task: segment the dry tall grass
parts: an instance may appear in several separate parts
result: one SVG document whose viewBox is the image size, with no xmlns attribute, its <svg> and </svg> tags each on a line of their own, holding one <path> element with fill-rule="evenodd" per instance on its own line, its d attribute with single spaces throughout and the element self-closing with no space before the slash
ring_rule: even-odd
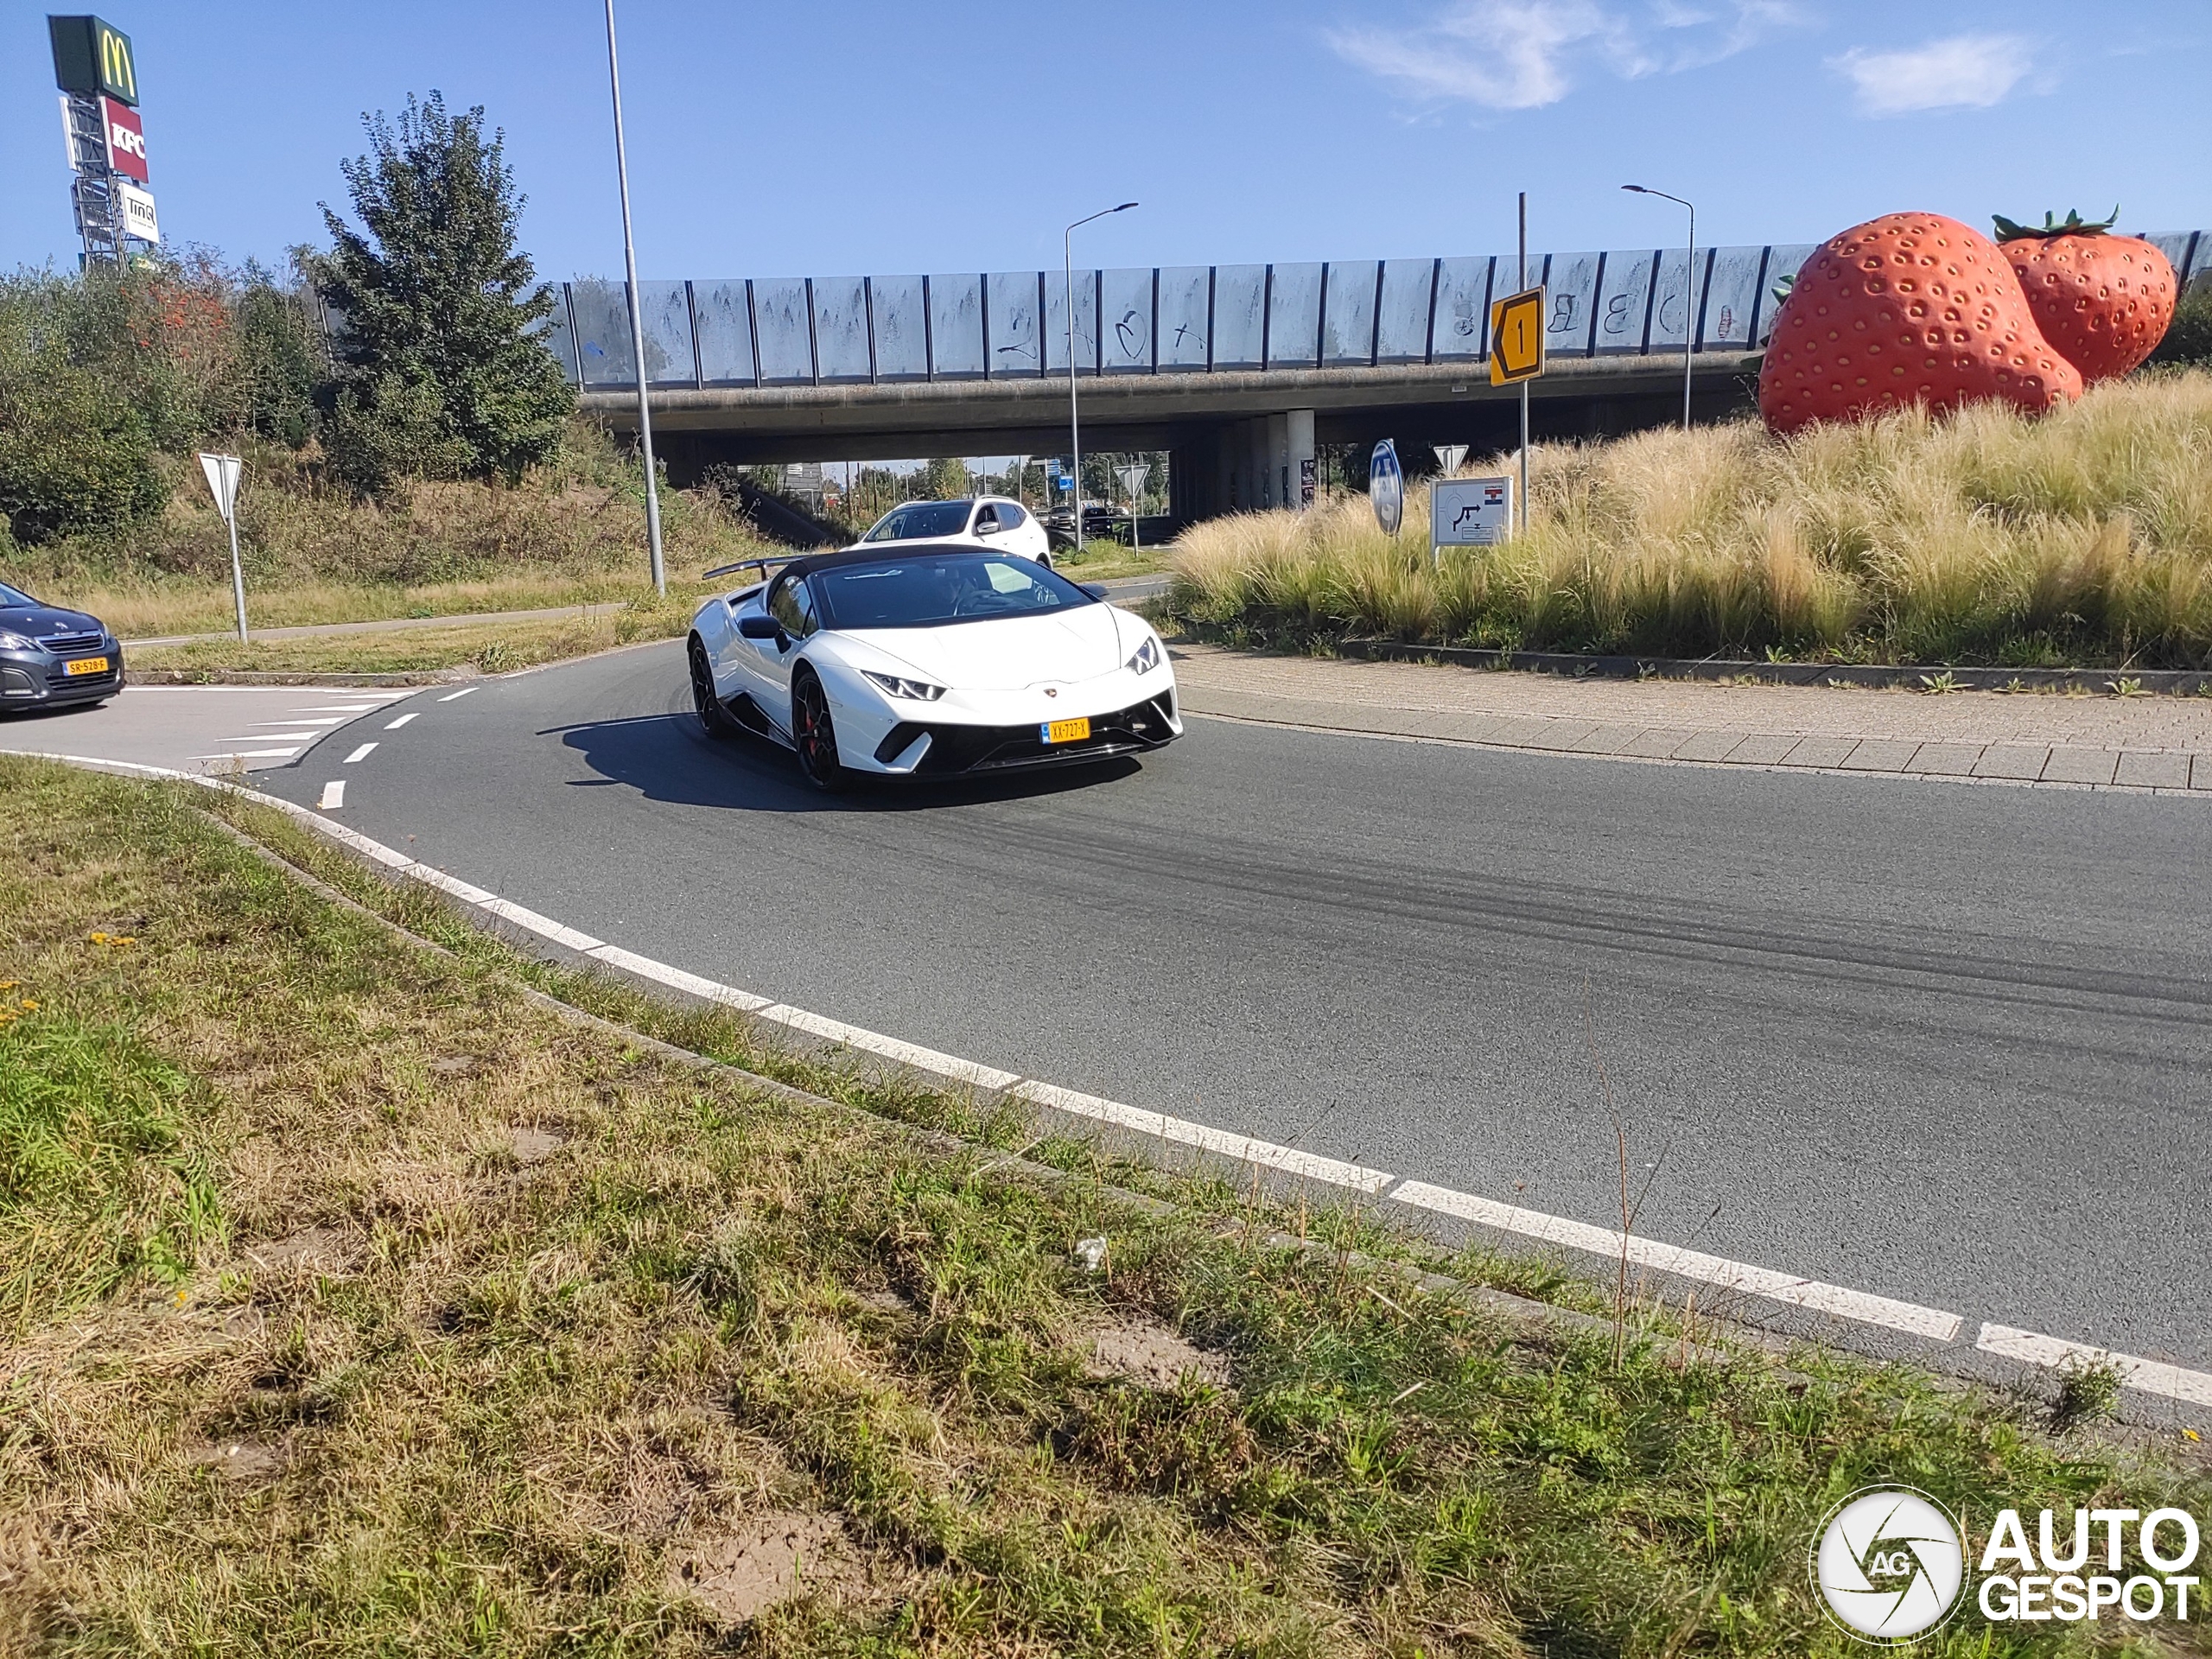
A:
<svg viewBox="0 0 2212 1659">
<path fill-rule="evenodd" d="M 2160 373 L 2095 388 L 2079 404 L 2035 421 L 1990 404 L 1940 421 L 1910 411 L 1864 425 L 1819 427 L 1780 442 L 1748 420 L 1694 431 L 1660 430 L 1597 444 L 1541 444 L 1532 452 L 1530 532 L 1504 545 L 1428 560 L 1426 491 L 1411 490 L 1400 537 L 1382 537 L 1363 496 L 1337 500 L 1303 516 L 1281 512 L 1239 515 L 1194 527 L 1171 552 L 1171 607 L 1195 624 L 1270 639 L 1366 632 L 1408 641 L 1662 655 L 1770 654 L 1843 660 L 2198 666 L 2212 659 L 2212 372 Z M 1467 469 L 1508 471 L 1509 455 Z"/>
</svg>

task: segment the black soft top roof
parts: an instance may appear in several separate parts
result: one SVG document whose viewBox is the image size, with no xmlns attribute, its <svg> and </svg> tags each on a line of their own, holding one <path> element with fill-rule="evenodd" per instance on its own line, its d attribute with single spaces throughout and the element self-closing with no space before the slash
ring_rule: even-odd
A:
<svg viewBox="0 0 2212 1659">
<path fill-rule="evenodd" d="M 916 552 L 937 551 L 976 556 L 1010 556 L 990 548 L 962 540 L 918 538 L 860 546 L 819 554 L 809 554 L 784 566 L 784 574 L 808 575 L 819 571 L 898 559 Z"/>
</svg>

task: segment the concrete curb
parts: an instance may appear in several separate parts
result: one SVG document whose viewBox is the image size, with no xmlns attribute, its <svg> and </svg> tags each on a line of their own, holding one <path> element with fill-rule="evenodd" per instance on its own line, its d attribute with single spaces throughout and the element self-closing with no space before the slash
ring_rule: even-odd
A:
<svg viewBox="0 0 2212 1659">
<path fill-rule="evenodd" d="M 189 686 L 194 685 L 413 687 L 461 683 L 484 677 L 474 671 L 456 669 L 390 673 L 324 672 L 208 669 L 133 668 L 129 671 L 130 683 L 143 685 Z"/>
<path fill-rule="evenodd" d="M 2145 693 L 2212 696 L 2212 671 L 2104 669 L 2012 669 L 1917 664 L 1863 665 L 1520 652 L 1459 646 L 1413 645 L 1380 639 L 1350 637 L 1334 642 L 1340 655 L 1372 660 L 1446 663 L 1465 667 L 1538 672 L 1579 677 L 1748 680 L 1773 684 L 1917 690 L 1945 675 L 1955 690 L 1993 691 L 2078 689 L 2108 694 L 2119 680 L 2136 682 Z"/>
</svg>

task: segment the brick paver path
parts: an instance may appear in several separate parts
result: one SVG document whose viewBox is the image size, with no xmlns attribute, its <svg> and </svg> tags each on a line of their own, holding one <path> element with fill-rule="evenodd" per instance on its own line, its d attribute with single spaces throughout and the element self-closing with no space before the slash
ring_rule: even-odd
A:
<svg viewBox="0 0 2212 1659">
<path fill-rule="evenodd" d="M 1179 686 L 1188 710 L 1237 718 L 1576 754 L 2076 787 L 2212 791 L 2212 698 L 1911 691 L 1665 681 L 1579 680 L 1552 675 L 1413 664 L 1270 656 L 1185 644 L 1173 648 Z"/>
</svg>

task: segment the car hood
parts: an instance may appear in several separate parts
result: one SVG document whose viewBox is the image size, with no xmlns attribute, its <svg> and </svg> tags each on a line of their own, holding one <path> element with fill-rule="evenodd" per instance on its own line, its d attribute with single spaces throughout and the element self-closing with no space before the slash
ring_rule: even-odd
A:
<svg viewBox="0 0 2212 1659">
<path fill-rule="evenodd" d="M 1049 682 L 1072 683 L 1096 677 L 1117 669 L 1125 655 L 1113 607 L 1102 602 L 1034 616 L 1007 617 L 919 628 L 855 630 L 844 636 L 903 663 L 931 682 L 958 690 L 1016 690 Z"/>
<path fill-rule="evenodd" d="M 101 622 L 86 613 L 49 606 L 0 607 L 0 630 L 40 638 L 54 634 L 105 633 Z"/>
</svg>

